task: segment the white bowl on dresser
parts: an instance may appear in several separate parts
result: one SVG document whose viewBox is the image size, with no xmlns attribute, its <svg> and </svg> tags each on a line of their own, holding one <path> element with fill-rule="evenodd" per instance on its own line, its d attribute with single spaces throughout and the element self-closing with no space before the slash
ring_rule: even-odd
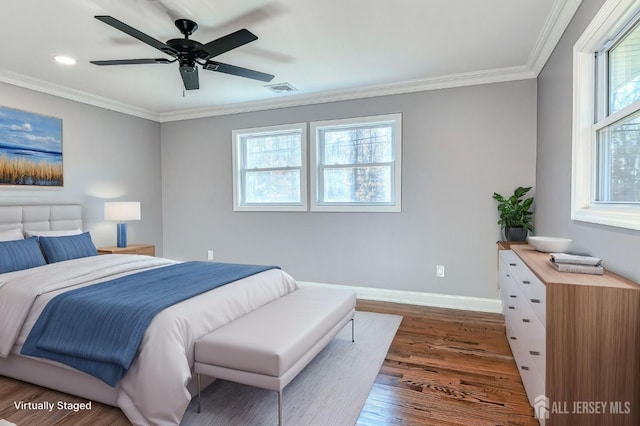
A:
<svg viewBox="0 0 640 426">
<path fill-rule="evenodd" d="M 561 253 L 566 251 L 570 246 L 572 242 L 572 239 L 564 238 L 553 237 L 543 236 L 528 236 L 528 244 L 536 250 L 541 252 L 556 253 Z"/>
</svg>

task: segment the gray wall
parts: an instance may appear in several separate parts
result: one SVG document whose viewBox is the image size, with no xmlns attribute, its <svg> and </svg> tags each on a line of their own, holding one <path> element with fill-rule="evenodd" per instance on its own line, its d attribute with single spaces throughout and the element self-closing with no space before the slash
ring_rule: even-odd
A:
<svg viewBox="0 0 640 426">
<path fill-rule="evenodd" d="M 64 188 L 57 188 L 0 186 L 0 204 L 73 203 L 79 203 L 84 206 L 84 229 L 90 231 L 97 246 L 116 245 L 116 224 L 103 221 L 103 206 L 106 199 L 129 201 L 141 201 L 142 221 L 129 223 L 129 242 L 156 243 L 158 252 L 162 254 L 162 227 L 160 149 L 160 125 L 154 122 L 21 88 L 0 83 L 0 105 L 8 107 L 61 118 L 63 122 L 63 136 Z"/>
<path fill-rule="evenodd" d="M 572 47 L 604 2 L 603 0 L 584 0 L 538 79 L 538 136 L 536 182 L 537 189 L 535 223 L 538 235 L 564 236 L 574 239 L 572 250 L 587 252 L 604 259 L 606 267 L 635 281 L 640 282 L 640 264 L 638 260 L 640 245 L 640 232 L 576 221 L 571 221 L 571 162 L 572 126 Z"/>
<path fill-rule="evenodd" d="M 491 196 L 494 191 L 509 193 L 518 185 L 533 185 L 535 177 L 536 109 L 536 80 L 523 81 L 459 88 L 182 121 L 161 124 L 164 253 L 168 258 L 205 260 L 207 249 L 213 249 L 217 261 L 278 264 L 298 280 L 493 298 L 497 297 L 496 242 L 499 238 L 496 205 Z M 403 113 L 402 213 L 276 213 L 232 212 L 231 134 L 233 129 L 390 113 Z M 435 279 L 435 264 L 444 264 L 447 269 L 447 278 Z"/>
</svg>

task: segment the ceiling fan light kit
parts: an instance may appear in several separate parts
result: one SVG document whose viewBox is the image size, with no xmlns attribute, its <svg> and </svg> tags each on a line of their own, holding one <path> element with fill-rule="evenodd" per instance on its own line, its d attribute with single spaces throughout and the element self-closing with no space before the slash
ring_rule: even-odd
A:
<svg viewBox="0 0 640 426">
<path fill-rule="evenodd" d="M 174 58 L 173 60 L 164 58 L 128 59 L 93 61 L 89 61 L 98 66 L 149 64 L 166 64 L 178 62 L 180 75 L 186 90 L 194 90 L 199 89 L 198 64 L 205 70 L 218 72 L 268 82 L 273 79 L 274 75 L 211 60 L 212 58 L 258 39 L 259 38 L 245 28 L 204 44 L 189 38 L 198 28 L 197 22 L 187 19 L 177 19 L 174 24 L 185 37 L 181 38 L 171 39 L 164 43 L 110 16 L 99 15 L 95 18 L 149 45 Z"/>
</svg>

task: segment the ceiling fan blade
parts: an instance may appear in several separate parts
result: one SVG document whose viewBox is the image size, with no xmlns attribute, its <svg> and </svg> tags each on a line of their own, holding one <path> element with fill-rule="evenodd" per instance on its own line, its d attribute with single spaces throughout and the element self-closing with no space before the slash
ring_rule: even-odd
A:
<svg viewBox="0 0 640 426">
<path fill-rule="evenodd" d="M 228 33 L 238 28 L 251 27 L 256 26 L 258 23 L 272 19 L 289 11 L 284 6 L 279 3 L 274 1 L 239 14 L 215 26 L 215 30 L 219 33 Z"/>
<path fill-rule="evenodd" d="M 203 69 L 211 71 L 215 71 L 237 76 L 268 82 L 272 80 L 275 77 L 272 75 L 245 68 L 227 64 L 214 61 L 208 61 L 203 65 Z"/>
<path fill-rule="evenodd" d="M 93 61 L 89 62 L 98 65 L 121 65 L 144 64 L 166 64 L 170 63 L 175 62 L 175 60 L 171 60 L 164 58 L 157 58 L 153 59 L 131 59 L 115 60 Z"/>
<path fill-rule="evenodd" d="M 179 66 L 180 73 L 186 90 L 192 90 L 199 89 L 198 67 L 194 67 L 186 66 Z"/>
<path fill-rule="evenodd" d="M 138 30 L 110 16 L 98 15 L 100 16 L 95 16 L 95 18 L 127 34 L 169 55 L 175 56 L 179 53 L 176 50 L 154 38 L 145 34 Z"/>
<path fill-rule="evenodd" d="M 258 39 L 258 37 L 246 29 L 242 29 L 205 44 L 198 49 L 206 54 L 197 56 L 203 59 L 207 59 L 214 57 L 231 50 Z"/>
</svg>

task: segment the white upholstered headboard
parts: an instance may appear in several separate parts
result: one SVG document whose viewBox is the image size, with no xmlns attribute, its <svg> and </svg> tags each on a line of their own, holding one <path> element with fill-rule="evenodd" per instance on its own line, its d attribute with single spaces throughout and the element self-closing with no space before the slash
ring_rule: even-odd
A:
<svg viewBox="0 0 640 426">
<path fill-rule="evenodd" d="M 82 206 L 77 204 L 66 204 L 62 205 L 8 205 L 0 206 L 0 229 L 9 229 L 19 227 L 24 230 L 60 230 L 83 229 L 82 218 Z"/>
</svg>

